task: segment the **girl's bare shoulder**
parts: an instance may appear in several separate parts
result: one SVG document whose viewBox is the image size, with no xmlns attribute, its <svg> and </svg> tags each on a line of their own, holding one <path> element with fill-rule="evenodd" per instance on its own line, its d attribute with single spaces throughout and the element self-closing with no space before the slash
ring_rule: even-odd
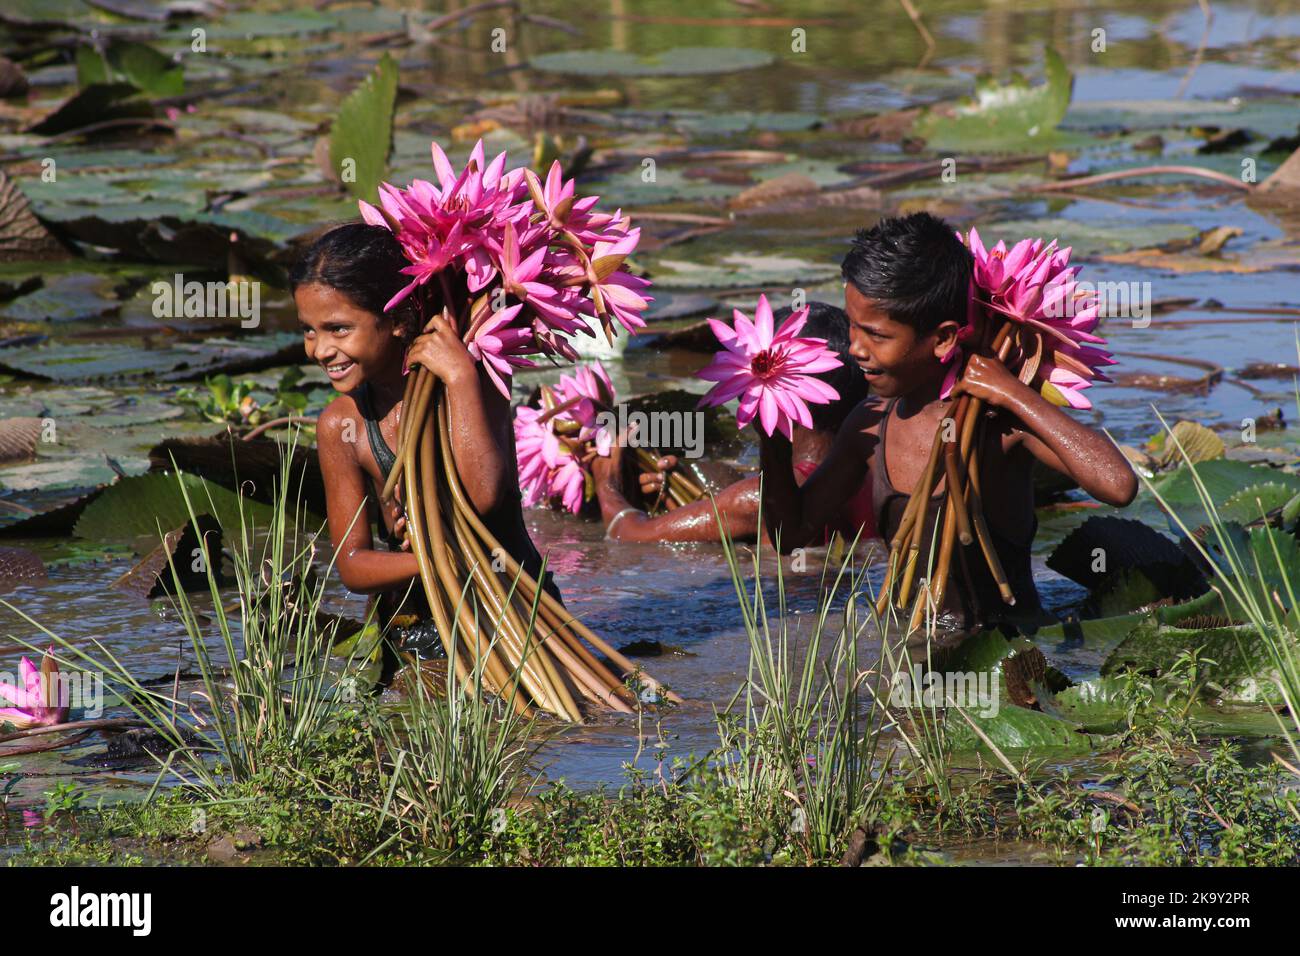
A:
<svg viewBox="0 0 1300 956">
<path fill-rule="evenodd" d="M 342 394 L 329 403 L 319 416 L 317 422 L 317 445 L 355 445 L 357 436 L 364 427 L 358 404 L 350 394 Z"/>
</svg>

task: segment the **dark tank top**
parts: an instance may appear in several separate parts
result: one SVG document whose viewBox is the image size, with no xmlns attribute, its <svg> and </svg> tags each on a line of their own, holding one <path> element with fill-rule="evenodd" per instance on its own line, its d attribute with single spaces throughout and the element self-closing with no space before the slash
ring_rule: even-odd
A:
<svg viewBox="0 0 1300 956">
<path fill-rule="evenodd" d="M 1011 607 L 1004 602 L 977 541 L 966 547 L 956 542 L 941 614 L 941 625 L 950 629 L 971 630 L 981 626 L 1035 618 L 1043 612 L 1032 573 L 1031 550 L 1038 523 L 1036 516 L 1027 541 L 1016 542 L 999 533 L 991 521 L 987 521 L 990 537 L 1017 604 Z M 890 541 L 898 528 L 910 496 L 894 488 L 887 473 L 887 431 L 897 398 L 887 406 L 880 428 L 879 443 L 879 467 L 872 469 L 873 500 L 876 510 L 876 525 L 885 541 Z M 924 577 L 932 540 L 937 544 L 936 525 L 942 532 L 942 524 L 937 524 L 946 493 L 933 494 L 927 504 L 926 520 L 918 556 L 917 579 Z M 989 487 L 989 475 L 982 469 L 980 487 Z M 988 456 L 981 455 L 981 466 Z"/>
</svg>

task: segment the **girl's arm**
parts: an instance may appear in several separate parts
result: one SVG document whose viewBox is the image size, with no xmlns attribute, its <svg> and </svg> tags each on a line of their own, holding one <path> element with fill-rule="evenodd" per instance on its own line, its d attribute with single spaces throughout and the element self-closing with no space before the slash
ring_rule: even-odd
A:
<svg viewBox="0 0 1300 956">
<path fill-rule="evenodd" d="M 1014 377 L 998 359 L 975 355 L 970 358 L 958 389 L 1008 412 L 1020 421 L 1026 430 L 1019 435 L 1019 443 L 1044 464 L 1074 479 L 1083 490 L 1099 501 L 1119 507 L 1128 505 L 1137 493 L 1137 481 L 1131 465 L 1110 439 L 1076 420 Z"/>
<path fill-rule="evenodd" d="M 425 332 L 412 342 L 407 358 L 409 365 L 421 364 L 442 381 L 448 401 L 449 429 L 453 455 L 459 475 L 471 503 L 481 517 L 496 510 L 518 493 L 516 464 L 514 456 L 512 418 L 508 399 L 501 395 L 474 361 L 458 335 L 442 317 L 438 315 L 425 326 Z"/>
<path fill-rule="evenodd" d="M 754 540 L 758 534 L 759 478 L 749 478 L 735 483 L 717 493 L 713 500 L 706 498 L 676 508 L 664 514 L 652 516 L 630 504 L 619 485 L 621 470 L 621 450 L 617 445 L 609 457 L 594 459 L 593 474 L 604 523 L 608 526 L 614 518 L 627 511 L 608 532 L 613 540 L 641 542 L 718 542 L 720 538 L 714 505 L 732 540 Z"/>
<path fill-rule="evenodd" d="M 360 417 L 350 399 L 335 400 L 322 414 L 317 423 L 318 452 L 326 492 L 328 525 L 331 540 L 335 549 L 339 577 L 347 588 L 356 593 L 369 594 L 406 586 L 420 573 L 414 555 L 405 552 L 395 553 L 374 550 L 367 509 L 366 476 L 356 458 L 355 443 L 343 440 L 344 427 L 351 420 L 350 434 L 364 433 L 356 427 Z"/>
</svg>

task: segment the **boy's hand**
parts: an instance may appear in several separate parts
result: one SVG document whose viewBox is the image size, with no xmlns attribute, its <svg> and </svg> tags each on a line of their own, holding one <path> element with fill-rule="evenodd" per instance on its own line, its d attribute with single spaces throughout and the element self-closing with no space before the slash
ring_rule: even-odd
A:
<svg viewBox="0 0 1300 956">
<path fill-rule="evenodd" d="M 954 390 L 954 394 L 964 393 L 981 400 L 990 406 L 1007 409 L 1028 390 L 996 357 L 973 355 L 968 359 L 963 376 Z"/>
<path fill-rule="evenodd" d="M 422 334 L 414 339 L 407 353 L 407 362 L 409 366 L 422 365 L 446 384 L 456 380 L 474 371 L 474 360 L 450 323 L 441 315 L 431 319 L 426 325 Z"/>
</svg>

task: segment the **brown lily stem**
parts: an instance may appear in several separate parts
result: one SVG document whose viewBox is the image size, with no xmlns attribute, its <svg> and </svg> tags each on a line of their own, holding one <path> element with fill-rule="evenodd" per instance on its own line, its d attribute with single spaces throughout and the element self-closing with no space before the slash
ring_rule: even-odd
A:
<svg viewBox="0 0 1300 956">
<path fill-rule="evenodd" d="M 909 630 L 915 630 L 923 619 L 928 604 L 932 601 L 937 612 L 941 608 L 946 590 L 947 576 L 950 568 L 954 544 L 956 539 L 956 509 L 950 505 L 956 495 L 948 489 L 943 526 L 940 538 L 940 551 L 930 579 L 925 589 L 918 592 Z"/>
<path fill-rule="evenodd" d="M 284 416 L 265 422 L 241 437 L 243 441 L 252 441 L 269 430 L 284 425 L 296 424 L 308 426 L 313 426 L 317 423 L 317 419 L 309 416 Z"/>
<path fill-rule="evenodd" d="M 607 667 L 597 660 L 590 650 L 570 630 L 566 621 L 543 602 L 537 602 L 538 617 L 544 621 L 550 630 L 550 635 L 566 644 L 571 653 L 575 654 L 584 664 L 587 670 L 604 689 L 606 696 L 620 702 L 614 707 L 625 712 L 632 712 L 632 708 L 627 705 L 627 700 L 634 700 L 632 693 Z"/>
<path fill-rule="evenodd" d="M 943 450 L 942 431 L 937 431 L 933 442 L 930 456 L 908 502 L 891 548 L 898 548 L 903 561 L 903 576 L 896 604 L 900 608 L 905 608 L 910 597 L 919 558 L 919 553 L 926 523 L 925 516 L 928 512 L 931 491 L 933 487 L 940 456 Z"/>
<path fill-rule="evenodd" d="M 438 575 L 425 546 L 426 539 L 432 543 L 435 560 L 446 561 L 446 552 L 441 530 L 434 517 L 434 527 L 426 528 L 424 511 L 416 483 L 414 461 L 416 450 L 414 442 L 408 441 L 400 448 L 401 458 L 407 462 L 404 485 L 409 532 L 408 536 L 420 571 L 421 581 L 443 645 L 462 685 L 468 689 L 472 686 L 462 658 L 456 653 L 448 610 L 444 604 Z"/>
<path fill-rule="evenodd" d="M 380 501 L 385 502 L 391 501 L 398 482 L 403 476 L 406 465 L 406 456 L 400 452 L 410 441 L 413 427 L 411 422 L 424 419 L 420 414 L 421 396 L 424 392 L 427 377 L 431 377 L 422 366 L 409 373 L 404 399 L 402 419 L 399 424 L 398 447 L 397 459 L 385 482 L 380 494 Z"/>
<path fill-rule="evenodd" d="M 979 463 L 979 448 L 972 448 L 969 471 L 970 509 L 981 550 L 998 587 L 1003 601 L 1009 605 L 1015 605 L 1015 596 L 1010 588 L 998 555 L 993 545 L 983 512 L 980 488 Z"/>
<path fill-rule="evenodd" d="M 628 658 L 616 650 L 572 615 L 567 608 L 541 587 L 499 543 L 474 512 L 470 509 L 463 513 L 479 537 L 492 552 L 500 555 L 506 566 L 506 573 L 518 581 L 528 600 L 539 599 L 549 612 L 553 612 L 565 628 L 575 634 L 607 657 L 628 676 L 639 673 L 639 679 L 652 689 L 663 694 L 670 702 L 681 703 L 682 699 L 674 693 L 666 691 L 661 684 L 635 666 Z M 453 493 L 458 492 L 457 488 L 453 485 Z"/>
<path fill-rule="evenodd" d="M 490 687 L 502 696 L 509 696 L 517 709 L 527 704 L 519 693 L 508 693 L 512 683 L 509 671 L 487 643 L 464 603 L 459 587 L 459 579 L 454 570 L 453 557 L 457 552 L 446 536 L 438 494 L 438 472 L 435 466 L 436 438 L 432 428 L 425 428 L 419 443 L 421 497 L 416 500 L 425 517 L 425 526 L 428 528 L 438 570 L 438 579 L 443 586 L 447 605 L 454 608 L 461 632 L 474 635 L 483 672 Z M 450 657 L 456 649 L 451 643 L 451 631 L 443 637 L 444 646 Z M 461 668 L 458 673 L 470 673 L 458 657 Z"/>
<path fill-rule="evenodd" d="M 459 510 L 451 502 L 449 509 L 456 527 L 458 542 L 467 552 L 467 568 L 472 582 L 476 582 L 475 593 L 494 621 L 494 628 L 500 646 L 504 646 L 517 661 L 521 679 L 525 687 L 537 702 L 547 709 L 575 722 L 580 722 L 581 715 L 544 649 L 538 646 L 519 617 L 517 610 L 507 596 L 495 574 L 490 569 L 490 562 Z"/>
<path fill-rule="evenodd" d="M 147 723 L 136 718 L 105 718 L 76 721 L 26 728 L 8 734 L 0 735 L 0 742 L 7 742 L 13 740 L 64 732 L 99 730 L 122 730 L 147 727 Z"/>
<path fill-rule="evenodd" d="M 948 493 L 948 500 L 952 503 L 956 521 L 956 533 L 963 546 L 973 543 L 970 520 L 964 500 L 962 474 L 965 456 L 960 454 L 960 437 L 965 419 L 970 410 L 971 398 L 963 394 L 958 401 L 953 419 L 954 427 L 953 441 L 946 442 L 944 451 L 946 486 Z"/>
<path fill-rule="evenodd" d="M 497 606 L 497 627 L 503 631 L 511 650 L 518 655 L 521 674 L 530 693 L 536 697 L 541 690 L 539 703 L 556 713 L 578 723 L 582 717 L 565 683 L 556 670 L 548 652 L 518 615 L 491 566 L 487 553 L 466 519 L 466 510 L 473 510 L 464 494 L 450 457 L 450 433 L 445 403 L 440 403 L 438 410 L 438 431 L 446 457 L 444 470 L 450 495 L 449 510 L 458 526 L 458 539 L 470 552 L 467 562 L 472 575 L 477 561 L 480 598 L 491 598 Z"/>
</svg>

